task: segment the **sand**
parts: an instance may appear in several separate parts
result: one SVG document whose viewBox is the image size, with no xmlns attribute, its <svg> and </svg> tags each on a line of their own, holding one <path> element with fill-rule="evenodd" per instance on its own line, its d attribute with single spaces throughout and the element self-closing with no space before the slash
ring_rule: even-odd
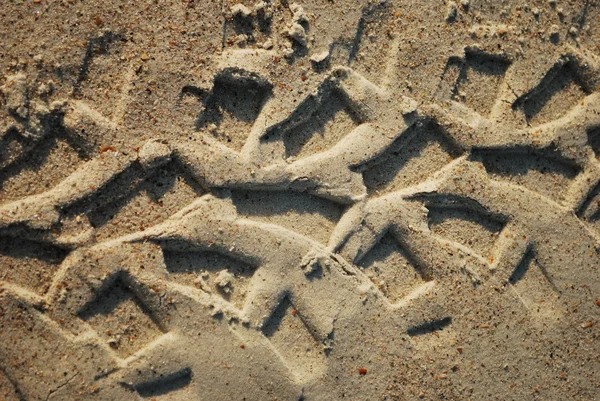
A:
<svg viewBox="0 0 600 401">
<path fill-rule="evenodd" d="M 384 0 L 146 1 L 15 0 L 0 5 L 0 384 L 1 400 L 471 400 L 594 400 L 600 390 L 600 4 L 584 0 L 472 0 L 452 1 Z"/>
</svg>

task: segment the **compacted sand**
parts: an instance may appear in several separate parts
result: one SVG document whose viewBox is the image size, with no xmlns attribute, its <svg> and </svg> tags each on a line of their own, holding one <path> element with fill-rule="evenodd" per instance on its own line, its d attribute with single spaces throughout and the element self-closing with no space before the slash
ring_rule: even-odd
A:
<svg viewBox="0 0 600 401">
<path fill-rule="evenodd" d="M 148 1 L 8 0 L 0 3 L 0 400 L 259 400 L 594 400 L 600 392 L 600 4 L 592 0 L 268 0 L 261 1 L 197 0 Z"/>
</svg>

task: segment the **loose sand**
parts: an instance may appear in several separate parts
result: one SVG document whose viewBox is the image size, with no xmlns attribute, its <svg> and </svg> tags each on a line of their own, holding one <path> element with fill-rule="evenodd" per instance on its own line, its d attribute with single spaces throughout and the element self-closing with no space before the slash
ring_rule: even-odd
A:
<svg viewBox="0 0 600 401">
<path fill-rule="evenodd" d="M 591 0 L 267 0 L 263 1 L 193 0 L 152 1 L 4 0 L 0 8 L 0 400 L 414 400 L 594 400 L 600 391 L 600 4 Z"/>
</svg>

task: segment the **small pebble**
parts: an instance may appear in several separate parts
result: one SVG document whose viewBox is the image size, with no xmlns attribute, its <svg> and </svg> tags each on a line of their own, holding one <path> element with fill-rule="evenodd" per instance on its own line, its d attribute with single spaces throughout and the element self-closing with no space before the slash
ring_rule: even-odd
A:
<svg viewBox="0 0 600 401">
<path fill-rule="evenodd" d="M 40 84 L 37 90 L 38 95 L 42 97 L 48 96 L 51 92 L 51 86 L 47 85 L 49 84 L 41 83 L 43 84 Z"/>
<path fill-rule="evenodd" d="M 306 46 L 307 42 L 307 37 L 306 32 L 303 26 L 298 23 L 295 23 L 289 28 L 288 32 L 288 36 L 302 46 Z"/>
<path fill-rule="evenodd" d="M 550 29 L 550 39 L 554 41 L 558 41 L 559 37 L 559 26 L 557 25 L 552 25 Z"/>
<path fill-rule="evenodd" d="M 245 47 L 247 44 L 249 39 L 248 35 L 242 34 L 240 34 L 236 36 L 234 40 L 235 44 L 239 47 Z"/>
<path fill-rule="evenodd" d="M 458 10 L 457 5 L 455 1 L 450 1 L 447 6 L 447 10 L 446 21 L 449 22 L 454 22 L 456 19 L 458 12 Z"/>
<path fill-rule="evenodd" d="M 314 54 L 310 57 L 311 62 L 315 63 L 316 64 L 320 64 L 327 61 L 329 58 L 330 54 L 328 50 L 326 50 L 321 52 Z"/>
<path fill-rule="evenodd" d="M 243 18 L 247 18 L 251 16 L 251 10 L 244 5 L 242 4 L 235 4 L 231 9 L 232 14 L 234 17 Z"/>
<path fill-rule="evenodd" d="M 293 14 L 292 21 L 295 23 L 301 24 L 308 23 L 308 19 L 304 11 L 303 7 L 295 3 L 292 3 L 289 7 Z"/>
<path fill-rule="evenodd" d="M 266 50 L 269 50 L 273 48 L 273 42 L 269 39 L 268 38 L 261 46 L 262 48 Z"/>
<path fill-rule="evenodd" d="M 292 57 L 294 53 L 294 50 L 290 47 L 292 46 L 286 46 L 282 51 L 282 53 L 283 57 L 288 58 L 288 59 Z"/>
</svg>

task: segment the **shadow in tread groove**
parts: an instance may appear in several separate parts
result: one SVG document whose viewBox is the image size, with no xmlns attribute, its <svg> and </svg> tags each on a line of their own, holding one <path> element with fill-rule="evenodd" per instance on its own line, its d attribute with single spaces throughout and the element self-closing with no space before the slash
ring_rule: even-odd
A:
<svg viewBox="0 0 600 401">
<path fill-rule="evenodd" d="M 75 170 L 81 160 L 85 159 L 85 154 L 72 143 L 66 135 L 55 134 L 43 139 L 38 143 L 32 145 L 28 140 L 17 135 L 7 134 L 0 142 L 0 167 L 5 161 L 9 161 L 8 156 L 15 150 L 21 149 L 25 151 L 20 157 L 4 166 L 0 171 L 0 202 L 5 202 L 48 190 L 65 178 Z"/>
<path fill-rule="evenodd" d="M 167 331 L 153 314 L 136 295 L 127 282 L 127 274 L 118 272 L 111 282 L 107 280 L 108 284 L 99 290 L 95 297 L 78 312 L 79 317 L 97 330 L 100 336 L 105 337 L 109 345 L 122 357 L 130 355 L 163 333 Z"/>
<path fill-rule="evenodd" d="M 186 251 L 186 244 L 177 245 L 173 242 L 169 242 L 169 249 L 163 247 L 163 255 L 166 267 L 169 273 L 169 279 L 178 283 L 199 288 L 206 292 L 219 294 L 223 298 L 242 310 L 246 298 L 251 278 L 256 270 L 255 266 L 216 252 L 205 251 L 201 252 L 195 251 Z"/>
<path fill-rule="evenodd" d="M 18 238 L 5 236 L 0 234 L 0 264 L 3 268 L 0 272 L 0 280 L 25 287 L 41 295 L 46 293 L 52 281 L 53 275 L 59 268 L 61 263 L 68 255 L 69 251 L 49 244 Z"/>
<path fill-rule="evenodd" d="M 480 52 L 475 52 L 471 51 L 467 51 L 452 94 L 452 98 L 465 103 L 479 113 L 486 116 L 491 110 L 503 79 L 510 65 L 509 61 L 502 57 L 497 55 Z M 490 92 L 495 95 L 490 97 Z M 485 87 L 487 90 L 480 90 Z"/>
<path fill-rule="evenodd" d="M 425 180 L 431 174 L 444 166 L 453 159 L 460 156 L 461 152 L 447 137 L 440 128 L 432 123 L 427 123 L 423 125 L 416 125 L 412 127 L 395 141 L 386 151 L 373 162 L 366 166 L 366 170 L 363 174 L 364 182 L 370 194 L 375 192 L 382 194 L 398 190 Z"/>
<path fill-rule="evenodd" d="M 66 250 L 49 244 L 18 238 L 6 237 L 0 235 L 0 255 L 7 256 L 14 258 L 21 259 L 29 258 L 36 259 L 43 262 L 51 264 L 60 264 L 65 259 L 69 252 Z"/>
<path fill-rule="evenodd" d="M 571 60 L 562 60 L 554 65 L 544 77 L 537 87 L 529 93 L 518 99 L 513 105 L 513 109 L 520 109 L 524 112 L 526 119 L 529 124 L 541 124 L 557 117 L 573 106 L 587 94 L 591 93 L 585 82 L 582 81 L 578 73 L 576 63 Z M 568 105 L 564 104 L 567 101 Z"/>
<path fill-rule="evenodd" d="M 600 221 L 600 182 L 588 195 L 585 201 L 577 212 L 577 216 L 581 219 L 584 220 L 593 225 L 597 225 Z"/>
<path fill-rule="evenodd" d="M 7 401 L 26 401 L 25 397 L 14 380 L 9 377 L 2 367 L 0 367 L 0 399 Z"/>
<path fill-rule="evenodd" d="M 246 142 L 248 132 L 271 94 L 271 88 L 249 80 L 245 80 L 240 82 L 227 80 L 217 77 L 214 82 L 214 86 L 208 95 L 187 87 L 186 93 L 196 96 L 203 102 L 204 108 L 197 118 L 196 123 L 196 129 L 208 129 L 215 138 L 236 151 L 240 151 Z"/>
<path fill-rule="evenodd" d="M 513 272 L 509 278 L 509 283 L 514 285 L 522 279 L 529 270 L 530 266 L 534 259 L 534 255 L 533 251 L 530 247 L 526 252 L 519 264 L 515 268 Z"/>
<path fill-rule="evenodd" d="M 214 252 L 207 252 L 184 251 L 186 245 L 182 245 L 181 251 L 163 249 L 163 254 L 166 266 L 169 273 L 176 274 L 197 274 L 203 271 L 215 272 L 227 269 L 240 276 L 249 277 L 256 268 L 224 255 Z"/>
<path fill-rule="evenodd" d="M 127 170 L 119 174 L 96 193 L 75 203 L 66 210 L 67 216 L 87 215 L 90 225 L 96 229 L 96 239 L 101 240 L 126 234 L 161 222 L 205 192 L 177 162 L 171 162 L 158 169 L 148 176 L 139 163 L 135 163 Z M 144 215 L 140 215 L 136 208 L 144 209 Z"/>
<path fill-rule="evenodd" d="M 126 40 L 124 35 L 108 31 L 97 37 L 93 37 L 88 40 L 85 53 L 79 69 L 79 73 L 76 81 L 73 86 L 72 95 L 76 97 L 79 95 L 80 89 L 82 84 L 88 75 L 91 63 L 96 55 L 106 54 L 108 51 L 110 46 L 113 42 Z"/>
<path fill-rule="evenodd" d="M 264 325 L 262 329 L 263 333 L 266 337 L 271 338 L 277 331 L 280 327 L 285 316 L 289 309 L 294 310 L 290 300 L 287 296 L 282 299 L 277 308 L 273 312 L 268 322 Z"/>
<path fill-rule="evenodd" d="M 453 319 L 449 316 L 443 318 L 431 321 L 415 326 L 409 327 L 407 330 L 407 334 L 410 336 L 419 336 L 435 332 L 443 329 L 447 326 L 451 324 L 452 320 Z"/>
<path fill-rule="evenodd" d="M 431 274 L 412 257 L 402 246 L 392 234 L 388 232 L 381 239 L 360 261 L 358 264 L 372 281 L 384 294 L 391 302 L 396 302 L 406 296 L 419 285 L 431 280 Z"/>
<path fill-rule="evenodd" d="M 343 209 L 338 205 L 330 201 L 307 194 L 288 191 L 273 192 L 261 191 L 232 191 L 232 199 L 240 216 L 247 217 L 251 219 L 282 226 L 323 243 L 327 243 L 335 225 L 341 217 Z M 314 227 L 320 228 L 315 231 Z"/>
<path fill-rule="evenodd" d="M 291 129 L 287 127 L 282 127 L 282 136 L 287 158 L 292 157 L 305 157 L 331 148 L 358 125 L 358 120 L 347 106 L 345 100 L 335 91 L 326 95 L 322 102 L 322 104 L 308 119 L 297 126 L 292 125 Z"/>
<path fill-rule="evenodd" d="M 522 185 L 527 188 L 557 201 L 562 200 L 568 187 L 579 172 L 580 169 L 566 162 L 554 157 L 552 153 L 544 154 L 534 152 L 527 148 L 516 148 L 518 149 L 489 151 L 479 150 L 473 152 L 471 159 L 483 163 L 487 173 L 502 179 L 506 179 L 518 185 Z"/>
<path fill-rule="evenodd" d="M 285 296 L 262 329 L 263 334 L 268 338 L 271 343 L 279 352 L 294 373 L 302 380 L 312 377 L 318 377 L 325 371 L 327 354 L 322 343 L 315 338 L 308 326 L 303 320 L 301 315 L 301 311 L 297 311 L 288 296 Z M 333 334 L 330 334 L 329 340 L 333 341 Z"/>
<path fill-rule="evenodd" d="M 597 158 L 600 158 L 600 127 L 595 127 L 597 128 L 592 129 L 587 132 L 588 142 L 592 148 Z"/>
<path fill-rule="evenodd" d="M 472 249 L 482 255 L 488 255 L 494 245 L 495 240 L 503 227 L 503 224 L 478 210 L 471 209 L 465 206 L 451 206 L 427 205 L 429 228 L 433 233 L 460 243 Z"/>
<path fill-rule="evenodd" d="M 173 392 L 182 389 L 190 384 L 193 377 L 192 370 L 188 367 L 174 373 L 159 378 L 155 380 L 137 385 L 135 389 L 141 397 L 145 398 L 158 396 Z"/>
</svg>

